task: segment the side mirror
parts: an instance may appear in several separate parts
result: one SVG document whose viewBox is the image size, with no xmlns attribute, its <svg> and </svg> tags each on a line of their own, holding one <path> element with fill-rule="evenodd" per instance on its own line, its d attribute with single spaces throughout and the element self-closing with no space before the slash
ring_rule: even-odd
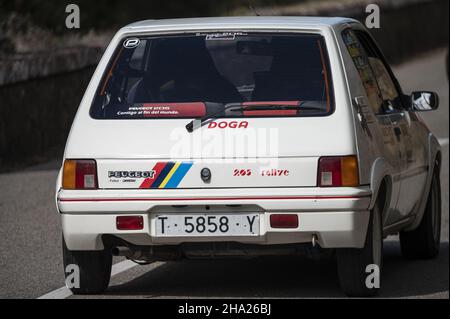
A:
<svg viewBox="0 0 450 319">
<path fill-rule="evenodd" d="M 438 108 L 439 104 L 439 97 L 437 93 L 428 91 L 422 91 L 418 92 L 413 92 L 411 95 L 411 111 L 415 112 L 430 111 L 435 110 Z"/>
</svg>

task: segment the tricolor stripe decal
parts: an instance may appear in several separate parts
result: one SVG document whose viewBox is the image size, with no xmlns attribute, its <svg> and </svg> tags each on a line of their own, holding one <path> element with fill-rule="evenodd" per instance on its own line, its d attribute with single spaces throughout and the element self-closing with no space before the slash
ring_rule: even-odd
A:
<svg viewBox="0 0 450 319">
<path fill-rule="evenodd" d="M 176 163 L 171 162 L 167 162 L 159 175 L 155 180 L 151 188 L 155 188 L 153 189 L 159 188 L 159 187 L 162 183 L 171 170 L 175 164 Z"/>
<path fill-rule="evenodd" d="M 158 162 L 153 169 L 155 171 L 155 175 L 153 179 L 147 179 L 141 184 L 140 189 L 158 189 L 173 188 L 177 188 L 178 186 L 189 171 L 193 165 L 193 163 L 183 162 Z"/>
<path fill-rule="evenodd" d="M 155 176 L 151 179 L 152 178 L 148 178 L 141 184 L 140 188 L 143 189 L 147 189 L 151 188 L 155 181 L 156 181 L 166 165 L 166 163 L 162 162 L 160 162 L 156 164 L 152 170 L 155 171 Z"/>
<path fill-rule="evenodd" d="M 167 182 L 166 188 L 177 188 L 183 179 L 189 171 L 193 165 L 193 163 L 181 163 L 181 164 L 168 183 Z"/>
<path fill-rule="evenodd" d="M 159 187 L 160 189 L 164 189 L 169 181 L 177 170 L 181 164 L 182 163 L 175 163 L 173 167 L 169 172 L 163 181 L 160 185 Z"/>
</svg>

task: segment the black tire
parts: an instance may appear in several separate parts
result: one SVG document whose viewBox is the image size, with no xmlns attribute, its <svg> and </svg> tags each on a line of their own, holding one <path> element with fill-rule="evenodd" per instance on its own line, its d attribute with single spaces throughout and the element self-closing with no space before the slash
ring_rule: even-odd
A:
<svg viewBox="0 0 450 319">
<path fill-rule="evenodd" d="M 400 232 L 400 239 L 402 255 L 407 259 L 430 259 L 435 258 L 439 255 L 441 228 L 441 190 L 440 185 L 439 172 L 437 168 L 435 168 L 429 194 L 427 200 L 425 211 L 420 224 L 414 231 Z"/>
<path fill-rule="evenodd" d="M 70 288 L 74 295 L 90 295 L 103 293 L 108 287 L 111 275 L 112 261 L 112 254 L 109 250 L 99 251 L 70 251 L 67 246 L 63 237 L 63 255 L 64 271 L 66 271 L 68 265 L 77 265 L 79 268 L 80 278 L 79 282 L 81 287 L 77 288 Z M 71 274 L 64 273 L 66 274 L 66 276 Z"/>
<path fill-rule="evenodd" d="M 340 285 L 345 294 L 350 297 L 371 297 L 378 293 L 381 286 L 381 281 L 383 257 L 383 244 L 382 219 L 378 205 L 377 203 L 372 211 L 367 232 L 365 246 L 361 249 L 346 248 L 344 249 L 337 249 L 336 253 L 338 273 Z M 379 287 L 370 288 L 366 285 L 366 281 L 370 273 L 366 273 L 367 267 L 374 264 L 379 267 L 380 283 Z"/>
</svg>

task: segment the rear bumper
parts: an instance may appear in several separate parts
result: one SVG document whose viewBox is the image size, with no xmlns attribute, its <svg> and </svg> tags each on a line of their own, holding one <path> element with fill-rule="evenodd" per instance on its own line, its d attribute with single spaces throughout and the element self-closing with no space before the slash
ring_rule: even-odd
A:
<svg viewBox="0 0 450 319">
<path fill-rule="evenodd" d="M 142 246 L 155 245 L 175 245 L 187 242 L 237 242 L 247 244 L 271 245 L 312 242 L 312 236 L 317 236 L 319 245 L 323 248 L 360 248 L 364 246 L 370 212 L 371 193 L 368 187 L 355 188 L 323 189 L 318 188 L 252 189 L 208 190 L 207 195 L 200 190 L 124 191 L 98 190 L 94 191 L 60 191 L 57 196 L 57 205 L 62 217 L 63 232 L 68 248 L 72 250 L 103 250 L 102 235 L 113 235 L 134 245 Z M 165 213 L 194 212 L 206 206 L 210 206 L 209 214 L 232 211 L 237 213 L 256 212 L 260 213 L 260 236 L 249 238 L 245 237 L 171 238 L 159 238 L 155 236 L 155 223 L 153 217 L 156 213 Z M 275 229 L 270 227 L 270 214 L 283 213 L 297 214 L 300 220 L 298 229 Z M 139 231 L 120 231 L 116 229 L 116 216 L 139 215 L 144 217 L 144 229 Z"/>
</svg>

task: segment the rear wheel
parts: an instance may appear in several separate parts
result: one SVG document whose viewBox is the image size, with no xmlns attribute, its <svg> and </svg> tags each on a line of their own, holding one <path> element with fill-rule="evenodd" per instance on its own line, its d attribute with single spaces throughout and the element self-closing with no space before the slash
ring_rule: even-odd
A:
<svg viewBox="0 0 450 319">
<path fill-rule="evenodd" d="M 112 256 L 111 252 L 107 250 L 99 251 L 72 251 L 68 249 L 64 239 L 63 240 L 63 254 L 64 268 L 67 281 L 75 283 L 80 283 L 78 287 L 70 288 L 74 295 L 82 295 L 99 294 L 105 291 L 109 285 L 112 263 Z M 73 270 L 69 273 L 66 273 L 67 270 L 72 268 L 74 266 L 78 266 L 79 272 L 79 278 L 69 278 L 70 275 L 76 274 Z"/>
<path fill-rule="evenodd" d="M 381 217 L 381 213 L 377 203 L 372 211 L 367 232 L 365 246 L 361 249 L 338 249 L 336 254 L 337 260 L 338 274 L 341 287 L 346 295 L 350 297 L 368 297 L 376 295 L 380 289 L 383 255 L 383 237 Z"/>
<path fill-rule="evenodd" d="M 408 259 L 428 259 L 437 257 L 439 253 L 440 243 L 441 221 L 441 193 L 439 175 L 438 171 L 435 167 L 435 170 L 429 194 L 427 200 L 426 208 L 422 220 L 417 229 L 407 232 L 401 232 L 400 235 L 401 250 L 404 257 Z"/>
</svg>

